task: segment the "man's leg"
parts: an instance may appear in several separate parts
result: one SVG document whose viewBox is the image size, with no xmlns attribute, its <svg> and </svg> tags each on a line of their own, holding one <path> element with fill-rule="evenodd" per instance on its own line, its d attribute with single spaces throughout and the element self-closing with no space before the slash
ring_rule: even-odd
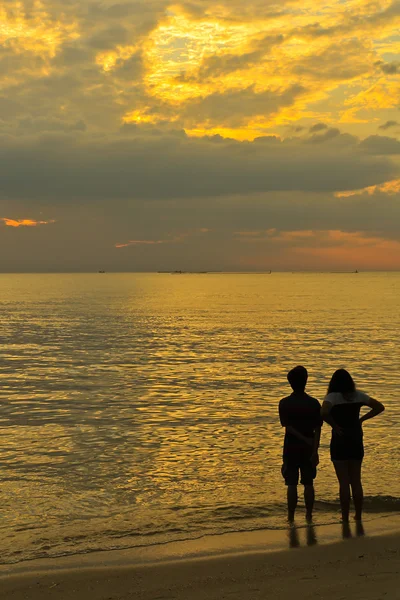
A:
<svg viewBox="0 0 400 600">
<path fill-rule="evenodd" d="M 314 487 L 312 483 L 311 485 L 304 485 L 304 498 L 306 509 L 306 518 L 308 522 L 312 521 L 313 510 L 315 497 Z"/>
<path fill-rule="evenodd" d="M 312 521 L 313 512 L 315 496 L 314 486 L 313 483 L 316 476 L 316 467 L 311 463 L 311 459 L 303 462 L 300 467 L 301 473 L 301 482 L 304 486 L 304 498 L 306 509 L 306 518 L 308 522 Z"/>
<path fill-rule="evenodd" d="M 298 499 L 297 485 L 287 485 L 287 493 L 288 515 L 288 519 L 289 523 L 294 521 L 295 511 L 297 507 Z"/>
<path fill-rule="evenodd" d="M 298 499 L 298 495 L 297 488 L 299 476 L 299 469 L 297 465 L 291 463 L 285 458 L 282 467 L 282 476 L 284 477 L 285 483 L 287 487 L 287 497 L 288 519 L 289 522 L 293 522 L 297 505 Z"/>
</svg>

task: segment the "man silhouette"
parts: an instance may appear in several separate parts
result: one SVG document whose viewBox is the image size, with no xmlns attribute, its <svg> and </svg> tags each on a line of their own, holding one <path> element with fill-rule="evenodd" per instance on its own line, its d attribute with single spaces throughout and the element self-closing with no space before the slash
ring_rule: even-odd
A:
<svg viewBox="0 0 400 600">
<path fill-rule="evenodd" d="M 319 462 L 318 451 L 320 439 L 322 422 L 320 414 L 321 408 L 319 401 L 305 393 L 308 376 L 307 370 L 302 366 L 297 366 L 288 373 L 287 378 L 293 390 L 291 395 L 282 399 L 279 404 L 279 413 L 281 424 L 286 429 L 284 443 L 282 473 L 287 489 L 288 521 L 293 522 L 298 500 L 297 488 L 299 480 L 299 471 L 301 475 L 301 482 L 304 486 L 304 497 L 306 508 L 306 517 L 308 521 L 312 521 L 312 516 L 315 496 L 313 482 L 316 476 L 316 468 Z"/>
</svg>

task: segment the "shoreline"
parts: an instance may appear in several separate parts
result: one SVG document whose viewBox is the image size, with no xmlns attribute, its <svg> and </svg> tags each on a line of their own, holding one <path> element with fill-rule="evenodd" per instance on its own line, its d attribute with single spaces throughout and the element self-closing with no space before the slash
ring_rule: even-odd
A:
<svg viewBox="0 0 400 600">
<path fill-rule="evenodd" d="M 264 529 L 216 534 L 207 534 L 191 539 L 158 543 L 146 546 L 139 546 L 123 549 L 99 550 L 56 557 L 48 557 L 24 560 L 20 562 L 0 565 L 0 582 L 4 577 L 19 576 L 34 573 L 54 571 L 68 571 L 76 569 L 93 569 L 119 566 L 140 567 L 185 561 L 193 561 L 215 559 L 231 556 L 284 552 L 289 549 L 316 546 L 326 546 L 354 538 L 376 538 L 391 535 L 400 535 L 400 512 L 377 516 L 360 524 L 352 520 L 347 527 L 340 522 L 326 525 L 307 524 L 302 515 L 291 525 L 276 530 Z"/>
<path fill-rule="evenodd" d="M 8 573 L 0 570 L 0 600 L 114 600 L 170 600 L 220 600 L 228 597 L 234 600 L 251 600 L 274 597 L 284 600 L 300 597 L 304 599 L 319 598 L 326 600 L 377 600 L 386 596 L 392 600 L 399 598 L 400 546 L 400 519 L 389 519 L 384 530 L 374 527 L 357 537 L 354 523 L 349 526 L 354 537 L 343 539 L 340 525 L 316 528 L 316 543 L 307 544 L 306 528 L 289 528 L 298 532 L 300 545 L 289 548 L 290 536 L 286 538 L 286 547 L 282 543 L 282 539 L 268 537 L 267 543 L 261 544 L 261 539 L 233 534 L 237 539 L 222 539 L 213 553 L 209 539 L 196 549 L 182 546 L 162 557 L 149 556 L 140 562 L 138 555 L 128 551 L 117 551 L 64 559 L 34 561 L 24 570 L 20 568 Z"/>
</svg>

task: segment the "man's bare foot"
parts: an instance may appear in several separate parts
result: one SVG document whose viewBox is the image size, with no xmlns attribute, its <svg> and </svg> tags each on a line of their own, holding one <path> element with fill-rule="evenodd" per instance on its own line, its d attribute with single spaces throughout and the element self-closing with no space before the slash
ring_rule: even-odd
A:
<svg viewBox="0 0 400 600">
<path fill-rule="evenodd" d="M 311 524 L 313 521 L 313 517 L 312 513 L 307 513 L 306 515 L 306 519 L 307 523 Z"/>
<path fill-rule="evenodd" d="M 342 512 L 342 517 L 341 522 L 344 523 L 349 523 L 349 515 L 347 514 L 343 514 Z"/>
<path fill-rule="evenodd" d="M 295 517 L 295 513 L 293 512 L 289 512 L 288 515 L 288 522 L 292 524 L 293 522 L 294 524 Z"/>
</svg>

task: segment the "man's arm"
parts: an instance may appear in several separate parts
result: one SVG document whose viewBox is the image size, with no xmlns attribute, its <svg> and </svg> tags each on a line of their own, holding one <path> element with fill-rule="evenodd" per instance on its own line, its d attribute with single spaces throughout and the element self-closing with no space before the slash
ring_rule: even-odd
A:
<svg viewBox="0 0 400 600">
<path fill-rule="evenodd" d="M 282 427 L 285 427 L 287 433 L 291 434 L 295 436 L 302 441 L 307 444 L 312 445 L 313 440 L 305 436 L 289 423 L 286 407 L 284 400 L 279 403 L 279 414 L 280 420 Z"/>
<path fill-rule="evenodd" d="M 321 426 L 318 426 L 315 430 L 314 434 L 313 443 L 313 448 L 311 458 L 312 463 L 316 466 L 319 464 L 319 457 L 318 452 L 320 443 L 321 433 Z"/>
<path fill-rule="evenodd" d="M 384 405 L 380 402 L 372 398 L 369 398 L 368 406 L 372 407 L 371 408 L 370 412 L 367 413 L 360 418 L 360 424 L 361 424 L 368 420 L 373 418 L 383 412 L 385 409 Z"/>
<path fill-rule="evenodd" d="M 313 447 L 314 443 L 314 442 L 313 438 L 309 438 L 305 436 L 291 425 L 287 425 L 286 427 L 286 431 L 291 434 L 296 436 L 299 439 L 305 443 Z"/>
</svg>

